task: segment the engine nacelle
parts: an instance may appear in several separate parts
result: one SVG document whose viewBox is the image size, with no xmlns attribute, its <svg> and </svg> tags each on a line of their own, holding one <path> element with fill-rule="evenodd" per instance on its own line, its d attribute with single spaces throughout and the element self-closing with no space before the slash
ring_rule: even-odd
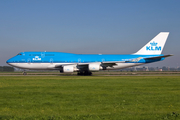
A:
<svg viewBox="0 0 180 120">
<path fill-rule="evenodd" d="M 74 72 L 74 66 L 65 66 L 61 68 L 60 72 L 63 73 L 70 73 Z"/>
<path fill-rule="evenodd" d="M 100 64 L 89 64 L 88 67 L 89 71 L 99 71 L 101 68 Z"/>
</svg>

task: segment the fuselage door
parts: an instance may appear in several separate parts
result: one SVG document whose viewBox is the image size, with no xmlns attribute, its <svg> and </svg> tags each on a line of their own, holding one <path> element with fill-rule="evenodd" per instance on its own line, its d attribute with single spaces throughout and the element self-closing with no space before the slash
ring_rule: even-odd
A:
<svg viewBox="0 0 180 120">
<path fill-rule="evenodd" d="M 53 58 L 51 58 L 50 61 L 51 64 L 53 64 Z"/>
<path fill-rule="evenodd" d="M 31 63 L 31 59 L 29 57 L 27 61 L 28 63 L 29 65 Z"/>
<path fill-rule="evenodd" d="M 81 63 L 81 59 L 79 57 L 78 62 L 79 63 Z"/>
<path fill-rule="evenodd" d="M 102 61 L 103 62 L 106 60 L 103 58 Z"/>
<path fill-rule="evenodd" d="M 41 55 L 42 58 L 46 57 L 45 56 L 45 52 L 42 52 Z"/>
</svg>

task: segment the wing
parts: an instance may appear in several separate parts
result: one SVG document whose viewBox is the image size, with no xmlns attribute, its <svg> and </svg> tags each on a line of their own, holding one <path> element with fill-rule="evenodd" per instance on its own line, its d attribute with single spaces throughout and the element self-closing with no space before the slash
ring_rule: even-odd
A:
<svg viewBox="0 0 180 120">
<path fill-rule="evenodd" d="M 117 65 L 117 63 L 125 63 L 127 61 L 114 61 L 110 62 L 101 62 L 101 65 L 105 67 L 114 67 L 112 66 Z"/>
<path fill-rule="evenodd" d="M 104 68 L 105 69 L 107 67 L 112 67 L 117 65 L 117 63 L 124 63 L 127 61 L 112 61 L 106 62 L 108 61 L 104 62 L 99 62 L 85 63 L 79 63 L 65 64 L 56 65 L 55 68 L 60 69 L 61 69 L 65 66 L 76 66 L 78 69 L 83 70 L 88 70 L 89 65 L 92 64 L 98 64 Z"/>
<path fill-rule="evenodd" d="M 61 68 L 65 66 L 75 65 L 77 64 L 61 64 L 59 65 L 55 65 L 55 68 Z"/>
</svg>

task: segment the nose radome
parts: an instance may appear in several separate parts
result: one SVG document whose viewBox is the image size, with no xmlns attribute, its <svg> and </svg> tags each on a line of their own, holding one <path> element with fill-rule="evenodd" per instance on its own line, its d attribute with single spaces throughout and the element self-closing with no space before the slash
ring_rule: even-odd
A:
<svg viewBox="0 0 180 120">
<path fill-rule="evenodd" d="M 12 58 L 9 59 L 5 62 L 9 65 L 14 67 L 15 64 L 13 63 L 14 59 Z"/>
<path fill-rule="evenodd" d="M 12 61 L 12 58 L 9 59 L 5 62 L 8 64 L 12 63 L 13 59 Z"/>
<path fill-rule="evenodd" d="M 6 62 L 7 64 L 10 63 L 10 59 L 9 58 Z"/>
</svg>

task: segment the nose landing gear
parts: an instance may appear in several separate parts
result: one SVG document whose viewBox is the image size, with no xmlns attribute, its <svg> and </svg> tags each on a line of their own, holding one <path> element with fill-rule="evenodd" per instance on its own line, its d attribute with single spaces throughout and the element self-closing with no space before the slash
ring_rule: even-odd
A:
<svg viewBox="0 0 180 120">
<path fill-rule="evenodd" d="M 28 75 L 27 74 L 24 70 L 22 74 L 24 75 Z"/>
</svg>

